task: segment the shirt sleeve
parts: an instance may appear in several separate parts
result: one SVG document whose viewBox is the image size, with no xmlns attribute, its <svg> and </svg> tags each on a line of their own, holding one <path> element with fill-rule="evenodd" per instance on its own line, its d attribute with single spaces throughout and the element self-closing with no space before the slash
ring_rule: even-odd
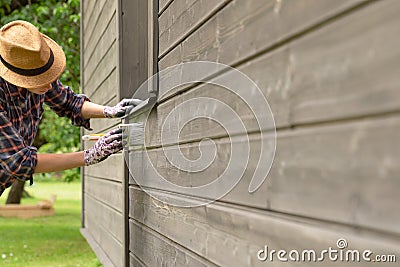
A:
<svg viewBox="0 0 400 267">
<path fill-rule="evenodd" d="M 81 110 L 84 102 L 91 100 L 83 94 L 76 94 L 67 86 L 64 87 L 62 83 L 58 80 L 52 84 L 53 87 L 45 95 L 45 102 L 52 110 L 56 112 L 58 116 L 63 117 L 68 117 L 71 121 L 74 126 L 82 126 L 88 130 L 92 130 L 90 127 L 90 119 L 84 119 L 81 114 Z"/>
<path fill-rule="evenodd" d="M 26 180 L 32 180 L 32 176 L 37 163 L 37 149 L 32 146 L 27 146 L 17 130 L 13 126 L 9 120 L 6 112 L 0 104 L 0 191 L 12 185 L 15 179 Z"/>
</svg>

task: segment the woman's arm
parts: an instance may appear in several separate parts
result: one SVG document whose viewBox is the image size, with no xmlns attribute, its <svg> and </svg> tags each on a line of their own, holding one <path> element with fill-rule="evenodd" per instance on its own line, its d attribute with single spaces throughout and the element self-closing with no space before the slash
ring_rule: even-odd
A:
<svg viewBox="0 0 400 267">
<path fill-rule="evenodd" d="M 86 100 L 83 104 L 81 111 L 81 113 L 82 117 L 86 119 L 93 118 L 102 118 L 106 117 L 104 115 L 103 109 L 104 111 L 104 106 L 100 105 L 87 101 Z"/>
<path fill-rule="evenodd" d="M 40 173 L 55 172 L 69 169 L 83 166 L 85 165 L 84 156 L 84 151 L 79 151 L 81 152 L 76 152 L 60 154 L 37 154 L 37 164 L 34 173 Z"/>
<path fill-rule="evenodd" d="M 81 113 L 82 117 L 86 119 L 95 118 L 105 118 L 103 117 L 112 118 L 116 118 L 124 116 L 129 110 L 138 105 L 142 102 L 142 100 L 136 99 L 124 99 L 116 105 L 112 107 L 99 105 L 88 101 L 85 101 L 82 106 Z"/>
<path fill-rule="evenodd" d="M 123 149 L 122 138 L 122 129 L 116 129 L 111 131 L 97 141 L 92 148 L 84 151 L 68 153 L 58 154 L 37 154 L 37 163 L 33 173 L 43 173 L 60 171 L 73 168 L 84 166 L 88 166 L 102 161 L 112 154 L 118 152 Z"/>
</svg>

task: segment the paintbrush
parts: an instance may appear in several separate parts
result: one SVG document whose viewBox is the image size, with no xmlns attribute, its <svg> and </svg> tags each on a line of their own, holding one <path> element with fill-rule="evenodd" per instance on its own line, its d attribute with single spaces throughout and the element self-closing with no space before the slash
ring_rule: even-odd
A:
<svg viewBox="0 0 400 267">
<path fill-rule="evenodd" d="M 123 129 L 123 139 L 126 140 L 126 146 L 129 150 L 130 147 L 144 146 L 144 124 L 141 122 L 137 122 L 139 123 L 121 124 L 118 127 Z"/>
<path fill-rule="evenodd" d="M 90 134 L 88 135 L 83 135 L 82 138 L 83 141 L 93 140 L 94 141 L 98 140 L 100 138 L 106 134 Z"/>
</svg>

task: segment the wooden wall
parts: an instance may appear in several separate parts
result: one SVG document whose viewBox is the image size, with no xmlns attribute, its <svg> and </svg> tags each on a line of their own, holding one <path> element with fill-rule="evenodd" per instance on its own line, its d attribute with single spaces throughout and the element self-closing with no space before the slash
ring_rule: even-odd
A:
<svg viewBox="0 0 400 267">
<path fill-rule="evenodd" d="M 345 238 L 353 249 L 370 249 L 376 253 L 400 254 L 400 213 L 396 207 L 399 200 L 400 146 L 395 140 L 400 129 L 399 52 L 400 4 L 397 0 L 377 1 L 339 1 L 299 0 L 293 1 L 159 0 L 159 69 L 163 70 L 178 63 L 200 60 L 216 61 L 235 67 L 256 82 L 268 100 L 276 120 L 277 132 L 277 153 L 269 177 L 255 194 L 249 194 L 247 190 L 259 153 L 259 132 L 249 121 L 248 110 L 239 106 L 235 110 L 250 129 L 251 156 L 249 165 L 241 182 L 222 199 L 209 205 L 195 208 L 181 208 L 163 203 L 152 198 L 131 180 L 130 190 L 130 245 L 132 266 L 282 266 L 283 262 L 259 262 L 256 253 L 266 245 L 271 249 L 314 249 L 321 250 L 335 247 L 338 238 Z M 168 164 L 161 147 L 160 130 L 167 115 L 180 103 L 201 96 L 216 98 L 226 102 L 238 101 L 211 85 L 203 84 L 198 86 L 180 87 L 159 99 L 157 107 L 150 118 L 151 129 L 148 133 L 148 152 L 156 169 L 165 177 L 179 183 L 216 179 L 226 165 L 223 157 L 210 170 L 188 175 Z M 186 155 L 193 154 L 199 144 L 198 139 L 206 136 L 213 138 L 219 150 L 218 155 L 229 154 L 230 141 L 222 128 L 210 129 L 209 121 L 199 120 L 180 133 L 180 149 Z M 131 154 L 132 168 L 143 169 L 146 190 L 164 199 L 184 199 L 198 204 L 198 199 L 168 191 L 158 185 L 154 172 L 148 171 L 149 164 L 140 151 Z M 243 142 L 239 135 L 234 142 Z M 179 145 L 171 143 L 169 149 Z"/>
<path fill-rule="evenodd" d="M 84 169 L 84 227 L 109 259 L 105 265 L 124 266 L 123 253 L 129 253 L 129 266 L 285 266 L 289 264 L 276 261 L 263 263 L 257 259 L 257 252 L 265 246 L 277 250 L 336 248 L 336 240 L 346 238 L 350 249 L 371 250 L 376 254 L 395 254 L 400 261 L 400 214 L 397 204 L 400 200 L 397 190 L 400 186 L 400 145 L 397 141 L 400 128 L 400 31 L 400 2 L 396 0 L 373 1 L 349 0 L 324 1 L 318 0 L 158 0 L 158 68 L 162 70 L 179 63 L 200 60 L 220 62 L 236 68 L 251 78 L 259 87 L 269 102 L 276 121 L 277 145 L 276 157 L 267 180 L 254 194 L 247 193 L 249 182 L 256 167 L 260 134 L 249 116 L 249 110 L 239 105 L 233 105 L 243 122 L 248 126 L 251 152 L 250 162 L 243 178 L 236 187 L 223 198 L 209 205 L 193 208 L 182 208 L 163 203 L 149 196 L 130 178 L 128 191 L 124 191 L 123 156 L 117 155 L 96 166 Z M 85 93 L 98 103 L 113 104 L 122 96 L 131 96 L 136 88 L 116 88 L 126 81 L 119 73 L 136 86 L 148 74 L 148 57 L 137 51 L 147 51 L 142 42 L 147 43 L 146 37 L 122 39 L 123 51 L 137 61 L 123 60 L 118 64 L 117 34 L 120 26 L 116 17 L 117 1 L 104 1 L 85 0 L 83 6 L 83 84 Z M 230 104 L 236 100 L 208 83 L 195 86 L 180 87 L 160 98 L 150 117 L 151 132 L 147 132 L 148 152 L 159 172 L 179 183 L 187 183 L 188 175 L 167 164 L 160 144 L 160 132 L 166 116 L 180 103 L 201 96 L 217 98 Z M 201 137 L 211 137 L 217 145 L 219 155 L 229 155 L 230 140 L 221 127 L 214 127 L 211 132 L 209 121 L 198 120 L 180 134 L 181 149 L 185 155 L 194 155 Z M 139 169 L 145 179 L 146 190 L 164 199 L 185 200 L 194 204 L 199 203 L 202 196 L 191 197 L 161 188 L 140 151 L 131 153 L 130 167 Z M 226 158 L 222 157 L 211 168 L 192 176 L 190 181 L 212 181 L 224 169 Z M 120 122 L 105 120 L 91 123 L 96 132 L 103 132 Z M 146 36 L 146 24 L 132 27 L 132 35 Z M 129 194 L 128 209 L 124 208 L 123 193 Z M 235 137 L 234 142 L 243 142 L 244 132 Z M 363 261 L 351 266 L 366 266 Z M 129 36 L 129 28 L 124 27 L 123 32 Z M 178 148 L 177 144 L 171 143 L 169 148 Z M 126 234 L 130 237 L 127 243 L 123 239 Z M 138 12 L 133 4 L 131 13 Z M 307 262 L 294 265 L 310 266 Z M 333 265 L 326 259 L 325 266 Z M 130 251 L 124 252 L 124 243 Z M 126 222 L 128 233 L 123 231 Z M 343 261 L 337 266 L 347 266 Z"/>
<path fill-rule="evenodd" d="M 123 189 L 122 184 L 124 176 L 124 169 L 123 157 L 121 153 L 110 157 L 107 161 L 83 169 L 83 227 L 82 232 L 105 266 L 123 266 L 124 251 L 123 246 L 124 229 L 123 224 Z M 81 4 L 82 12 L 82 40 L 81 53 L 82 83 L 83 91 L 94 103 L 113 106 L 120 101 L 119 78 L 119 44 L 118 40 L 119 24 L 119 18 L 117 14 L 118 2 L 105 0 L 82 0 Z M 116 127 L 120 123 L 120 119 L 91 119 L 92 133 L 104 133 Z M 84 142 L 84 147 L 91 147 L 94 142 Z M 84 130 L 84 134 L 90 133 Z"/>
</svg>

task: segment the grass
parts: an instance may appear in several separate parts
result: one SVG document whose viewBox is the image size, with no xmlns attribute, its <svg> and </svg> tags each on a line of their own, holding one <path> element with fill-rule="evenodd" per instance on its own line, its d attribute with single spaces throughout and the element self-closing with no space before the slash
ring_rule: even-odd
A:
<svg viewBox="0 0 400 267">
<path fill-rule="evenodd" d="M 35 198 L 31 199 L 23 199 L 21 204 L 35 204 L 41 200 L 50 198 L 51 194 L 57 194 L 57 199 L 54 205 L 55 211 L 55 216 L 28 219 L 8 218 L 0 218 L 0 266 L 4 266 L 17 267 L 21 266 L 40 267 L 49 266 L 54 267 L 63 266 L 83 266 L 81 267 L 102 266 L 85 240 L 81 235 L 79 231 L 81 224 L 81 187 L 79 182 L 67 183 L 56 181 L 50 182 L 36 182 L 33 187 L 27 187 L 27 191 Z M 8 190 L 0 197 L 0 204 L 4 204 L 8 195 Z"/>
</svg>

